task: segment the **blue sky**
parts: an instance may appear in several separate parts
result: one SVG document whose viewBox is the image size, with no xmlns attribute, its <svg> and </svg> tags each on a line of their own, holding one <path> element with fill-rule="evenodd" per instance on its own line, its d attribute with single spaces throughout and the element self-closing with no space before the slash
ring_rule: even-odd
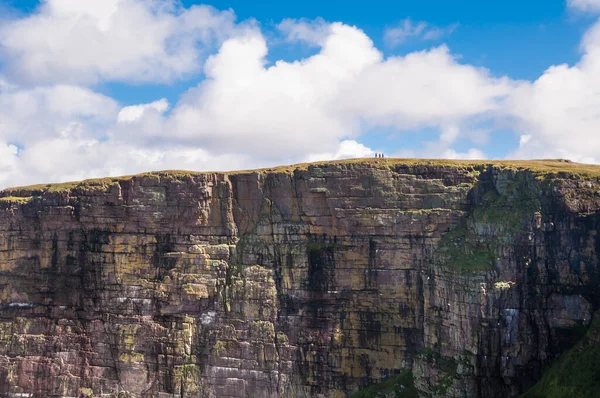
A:
<svg viewBox="0 0 600 398">
<path fill-rule="evenodd" d="M 527 2 L 512 0 L 496 3 L 468 0 L 470 1 L 451 2 L 440 0 L 400 2 L 377 0 L 368 3 L 336 0 L 291 2 L 271 1 L 216 1 L 208 3 L 187 0 L 182 2 L 187 7 L 196 4 L 209 4 L 219 9 L 234 9 L 239 21 L 254 18 L 268 31 L 285 18 L 303 18 L 312 19 L 320 17 L 328 21 L 339 21 L 356 26 L 365 31 L 378 47 L 387 55 L 403 54 L 425 48 L 433 43 L 422 43 L 418 39 L 392 49 L 385 45 L 383 39 L 385 28 L 396 24 L 406 18 L 442 26 L 458 23 L 459 27 L 450 35 L 436 42 L 445 42 L 455 53 L 460 54 L 462 62 L 489 68 L 496 75 L 508 75 L 517 79 L 536 79 L 550 64 L 575 63 L 579 58 L 578 44 L 583 32 L 595 20 L 583 14 L 574 15 L 566 10 L 564 0 L 549 1 L 542 3 L 534 1 Z M 115 89 L 109 91 L 129 105 L 147 100 L 149 90 L 158 90 L 173 101 L 188 85 L 187 81 L 177 84 L 147 88 L 136 86 L 121 90 Z M 279 59 L 292 60 L 311 54 L 311 49 L 304 46 L 292 46 L 288 45 L 276 46 L 270 50 L 268 57 L 272 62 Z M 12 3 L 24 12 L 31 11 L 39 1 L 20 0 Z"/>
<path fill-rule="evenodd" d="M 216 1 L 204 3 L 199 1 L 186 0 L 181 2 L 186 8 L 196 4 L 208 4 L 222 10 L 233 9 L 239 20 L 253 18 L 266 28 L 271 28 L 285 18 L 303 18 L 312 19 L 321 17 L 328 21 L 339 21 L 358 26 L 370 36 L 378 47 L 390 54 L 400 53 L 423 48 L 419 43 L 408 43 L 400 48 L 390 50 L 383 45 L 383 31 L 386 26 L 392 26 L 406 18 L 442 26 L 459 23 L 461 27 L 444 40 L 456 53 L 462 54 L 464 62 L 486 67 L 498 74 L 507 74 L 520 79 L 535 79 L 551 64 L 576 62 L 579 58 L 578 43 L 585 30 L 595 19 L 587 14 L 569 12 L 562 0 L 532 1 L 507 0 L 502 2 L 486 2 L 471 0 L 452 2 L 441 0 L 417 1 L 400 1 L 372 0 L 367 3 L 340 0 L 320 1 L 309 0 L 298 2 L 264 1 Z M 39 4 L 39 0 L 3 0 L 8 6 L 24 14 L 32 13 Z M 290 53 L 284 49 L 274 49 L 273 56 L 282 55 L 287 59 L 295 59 L 296 54 Z"/>
<path fill-rule="evenodd" d="M 577 161 L 597 162 L 600 85 L 595 57 L 600 58 L 599 0 L 528 2 L 510 0 L 502 2 L 394 1 L 216 1 L 208 3 L 193 1 L 147 0 L 4 0 L 0 13 L 0 101 L 4 108 L 5 123 L 0 125 L 0 151 L 8 160 L 0 163 L 0 185 L 81 178 L 165 168 L 216 169 L 255 167 L 300 161 L 365 156 L 382 151 L 391 156 L 470 158 L 519 158 L 566 157 Z"/>
</svg>

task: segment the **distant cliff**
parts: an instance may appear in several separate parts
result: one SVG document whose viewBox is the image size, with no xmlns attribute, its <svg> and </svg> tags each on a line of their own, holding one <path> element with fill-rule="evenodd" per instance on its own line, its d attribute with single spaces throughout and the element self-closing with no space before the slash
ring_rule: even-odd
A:
<svg viewBox="0 0 600 398">
<path fill-rule="evenodd" d="M 511 162 L 476 162 L 379 159 L 367 159 L 291 166 L 277 169 L 227 173 L 160 172 L 135 176 L 10 189 L 0 192 L 0 397 L 342 397 L 399 373 L 407 383 L 394 388 L 418 391 L 421 396 L 484 397 L 516 396 L 528 390 L 557 355 L 572 346 L 585 332 L 600 304 L 600 234 L 600 167 L 553 161 Z"/>
</svg>

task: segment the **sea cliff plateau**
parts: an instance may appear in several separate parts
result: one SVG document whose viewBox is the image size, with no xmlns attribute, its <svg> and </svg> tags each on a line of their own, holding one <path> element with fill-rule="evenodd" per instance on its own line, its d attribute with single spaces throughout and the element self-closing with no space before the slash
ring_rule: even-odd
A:
<svg viewBox="0 0 600 398">
<path fill-rule="evenodd" d="M 7 189 L 0 192 L 0 397 L 232 397 L 345 397 L 378 382 L 397 380 L 387 396 L 459 397 L 510 397 L 526 393 L 541 378 L 528 397 L 547 396 L 553 388 L 571 388 L 589 396 L 594 386 L 577 378 L 599 376 L 598 339 L 593 320 L 600 305 L 600 235 L 600 167 L 557 161 L 499 162 L 389 159 L 359 159 L 225 173 L 169 171 L 130 176 Z M 577 375 L 566 378 L 559 364 L 568 361 Z M 591 356 L 579 371 L 576 363 L 581 353 Z M 558 387 L 543 372 L 566 379 Z M 372 388 L 371 396 L 386 396 Z"/>
</svg>

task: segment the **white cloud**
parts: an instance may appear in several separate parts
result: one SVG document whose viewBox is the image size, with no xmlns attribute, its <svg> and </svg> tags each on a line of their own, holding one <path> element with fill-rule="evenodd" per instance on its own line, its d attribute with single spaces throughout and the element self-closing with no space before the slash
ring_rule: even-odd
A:
<svg viewBox="0 0 600 398">
<path fill-rule="evenodd" d="M 14 132 L 26 130 L 24 148 L 19 154 L 19 169 L 28 179 L 60 180 L 112 174 L 124 174 L 156 168 L 180 168 L 206 169 L 262 166 L 318 159 L 373 156 L 373 150 L 355 140 L 364 130 L 391 127 L 400 131 L 432 126 L 440 130 L 440 142 L 430 147 L 427 153 L 456 157 L 483 157 L 473 150 L 465 154 L 446 152 L 468 126 L 490 119 L 499 112 L 514 85 L 510 80 L 492 78 L 486 70 L 458 63 L 446 47 L 385 59 L 362 30 L 339 23 L 328 25 L 328 35 L 322 39 L 319 52 L 305 59 L 293 62 L 278 61 L 272 66 L 266 67 L 267 42 L 260 32 L 250 29 L 224 41 L 218 53 L 208 58 L 204 66 L 205 80 L 182 96 L 169 114 L 166 99 L 121 108 L 111 99 L 82 88 L 66 85 L 45 86 L 41 88 L 8 90 L 0 98 L 6 104 L 5 123 L 12 124 L 13 135 L 0 133 L 0 139 L 10 142 L 18 136 Z M 48 156 L 59 159 L 50 163 Z"/>
<path fill-rule="evenodd" d="M 90 138 L 77 138 L 68 135 L 61 137 L 47 138 L 33 144 L 20 151 L 19 156 L 5 157 L 5 152 L 13 151 L 12 147 L 4 150 L 0 144 L 0 171 L 4 168 L 4 162 L 9 161 L 8 166 L 12 168 L 10 173 L 0 173 L 0 186 L 23 185 L 44 182 L 57 182 L 78 180 L 95 177 L 122 175 L 145 172 L 152 170 L 180 169 L 217 171 L 222 170 L 243 169 L 249 167 L 256 167 L 265 165 L 243 154 L 229 153 L 212 154 L 200 148 L 191 148 L 179 145 L 164 147 L 145 147 L 111 140 L 106 141 Z"/>
<path fill-rule="evenodd" d="M 422 148 L 416 149 L 401 149 L 391 155 L 391 157 L 408 158 L 437 158 L 454 159 L 477 160 L 488 159 L 487 155 L 481 150 L 477 148 L 470 148 L 464 152 L 461 152 L 449 147 L 449 144 L 440 140 L 441 141 L 429 142 L 425 142 Z"/>
<path fill-rule="evenodd" d="M 120 123 L 130 123 L 134 122 L 139 119 L 147 112 L 156 112 L 161 114 L 167 111 L 169 107 L 168 101 L 164 98 L 158 100 L 151 103 L 135 105 L 123 107 L 119 112 L 116 120 Z"/>
<path fill-rule="evenodd" d="M 288 41 L 300 41 L 315 45 L 321 46 L 331 32 L 331 25 L 321 18 L 314 19 L 316 20 L 296 19 L 285 19 L 276 27 L 283 33 L 284 33 Z"/>
<path fill-rule="evenodd" d="M 215 39 L 221 40 L 234 30 L 234 13 L 229 11 L 221 12 L 207 6 L 193 6 L 187 9 L 180 7 L 176 0 L 44 0 L 35 13 L 20 19 L 4 22 L 0 27 L 0 45 L 8 74 L 15 80 L 33 83 L 48 83 L 63 82 L 88 84 L 104 81 L 151 82 L 167 82 L 199 71 L 204 46 L 209 48 Z"/>
<path fill-rule="evenodd" d="M 18 153 L 18 148 L 13 144 L 2 144 L 0 147 L 0 175 L 5 174 L 3 175 L 8 175 L 8 173 L 12 172 L 15 167 L 15 159 Z"/>
<path fill-rule="evenodd" d="M 457 23 L 441 28 L 422 21 L 418 22 L 413 22 L 409 17 L 399 22 L 397 26 L 388 28 L 385 29 L 384 38 L 386 44 L 393 47 L 401 44 L 410 39 L 431 40 L 438 40 L 451 34 L 458 27 Z"/>
<path fill-rule="evenodd" d="M 345 86 L 340 95 L 340 100 L 345 101 L 342 105 L 348 114 L 359 115 L 370 124 L 392 126 L 402 130 L 424 126 L 443 127 L 451 125 L 457 125 L 473 117 L 488 118 L 501 110 L 503 101 L 513 91 L 514 83 L 506 78 L 494 78 L 484 69 L 458 63 L 445 45 L 431 50 L 412 53 L 402 57 L 391 57 L 364 70 L 360 76 Z"/>
<path fill-rule="evenodd" d="M 17 142 L 26 145 L 48 136 L 59 135 L 67 127 L 75 123 L 81 125 L 83 129 L 105 126 L 113 121 L 118 111 L 118 104 L 110 98 L 96 93 L 88 89 L 69 85 L 62 85 L 42 86 L 29 89 L 20 89 L 11 84 L 0 86 L 0 141 Z"/>
<path fill-rule="evenodd" d="M 439 139 L 422 143 L 422 150 L 402 150 L 399 155 L 472 159 L 487 158 L 479 147 L 496 127 L 513 129 L 520 146 L 510 156 L 523 158 L 560 157 L 583 161 L 599 161 L 600 145 L 597 129 L 600 124 L 600 21 L 588 31 L 582 41 L 583 58 L 575 65 L 552 66 L 534 82 L 515 81 L 505 77 L 495 77 L 488 70 L 460 62 L 445 45 L 386 59 L 362 30 L 340 23 L 327 24 L 322 20 L 285 20 L 278 26 L 288 40 L 308 42 L 319 47 L 317 54 L 293 62 L 277 61 L 270 67 L 266 57 L 269 49 L 263 34 L 256 27 L 244 28 L 233 25 L 233 14 L 202 7 L 184 9 L 171 1 L 111 0 L 84 7 L 76 0 L 47 0 L 35 15 L 0 26 L 0 40 L 6 54 L 14 54 L 3 65 L 8 68 L 0 79 L 0 186 L 143 172 L 154 169 L 220 170 L 257 167 L 312 160 L 372 157 L 375 150 L 359 143 L 361 134 L 380 130 L 397 132 L 399 139 L 420 130 L 439 131 Z M 203 45 L 217 37 L 222 40 L 218 52 L 206 58 L 203 68 L 206 78 L 171 105 L 166 99 L 124 107 L 114 100 L 82 85 L 119 79 L 129 83 L 150 80 L 166 81 L 199 68 Z M 143 41 L 137 49 L 127 37 L 141 25 L 147 26 L 150 44 Z M 439 34 L 433 27 L 411 23 L 409 31 L 426 40 Z M 106 52 L 114 46 L 116 59 L 105 59 Z M 42 45 L 45 34 L 55 47 L 47 48 Z M 58 21 L 64 23 L 53 32 L 49 27 Z M 473 145 L 456 145 L 468 137 Z M 81 51 L 81 60 L 66 57 Z"/>
<path fill-rule="evenodd" d="M 480 160 L 487 159 L 484 153 L 480 150 L 476 148 L 471 148 L 464 152 L 458 152 L 452 149 L 446 149 L 440 157 L 448 159 L 455 159 L 476 160 Z"/>
<path fill-rule="evenodd" d="M 266 67 L 267 44 L 258 32 L 226 40 L 219 52 L 208 60 L 205 67 L 206 80 L 185 95 L 173 110 L 162 129 L 170 132 L 170 138 L 203 145 L 217 152 L 226 148 L 251 151 L 257 156 L 303 157 L 312 152 L 333 154 L 342 140 L 351 139 L 367 128 L 391 127 L 402 130 L 424 127 L 437 127 L 445 131 L 463 124 L 477 123 L 476 118 L 487 119 L 500 111 L 504 98 L 510 94 L 514 84 L 508 79 L 495 79 L 486 70 L 458 63 L 445 46 L 426 51 L 385 59 L 365 34 L 357 28 L 335 23 L 330 26 L 330 33 L 324 40 L 320 53 L 300 61 L 290 62 L 278 61 L 274 66 Z"/>
<path fill-rule="evenodd" d="M 521 158 L 546 158 L 550 157 L 569 158 L 577 161 L 596 162 L 600 161 L 600 137 L 597 130 L 600 125 L 600 22 L 596 22 L 585 35 L 582 41 L 583 56 L 576 65 L 570 66 L 565 64 L 551 66 L 534 82 L 521 85 L 511 96 L 509 111 L 517 117 L 516 131 L 522 132 L 519 149 L 510 155 Z"/>
<path fill-rule="evenodd" d="M 474 132 L 467 130 L 463 130 L 457 125 L 446 125 L 441 128 L 439 137 L 437 141 L 430 141 L 422 142 L 422 148 L 410 150 L 402 149 L 393 155 L 393 157 L 408 157 L 431 158 L 464 159 L 469 159 L 473 160 L 480 159 L 488 159 L 483 151 L 477 148 L 470 148 L 465 152 L 459 152 L 451 147 L 461 138 L 469 137 L 471 141 L 475 141 L 469 136 Z"/>
<path fill-rule="evenodd" d="M 267 46 L 262 34 L 254 33 L 226 40 L 218 53 L 207 61 L 205 68 L 206 79 L 196 89 L 190 90 L 173 110 L 165 128 L 171 132 L 171 137 L 203 143 L 215 151 L 229 148 L 250 150 L 258 156 L 282 156 L 287 157 L 304 156 L 319 147 L 324 152 L 332 151 L 341 139 L 352 133 L 353 121 L 338 112 L 334 106 L 342 88 L 356 78 L 363 69 L 381 60 L 381 54 L 376 50 L 368 37 L 358 29 L 341 24 L 332 24 L 331 31 L 319 53 L 307 59 L 291 63 L 280 61 L 271 67 L 265 67 Z"/>
<path fill-rule="evenodd" d="M 600 12 L 600 0 L 567 0 L 568 7 L 582 11 L 587 12 Z"/>
<path fill-rule="evenodd" d="M 358 158 L 373 157 L 375 153 L 372 149 L 354 140 L 345 140 L 340 142 L 338 148 L 333 152 L 318 153 L 307 156 L 304 161 L 306 162 L 310 162 L 326 160 L 332 160 L 345 159 Z"/>
</svg>

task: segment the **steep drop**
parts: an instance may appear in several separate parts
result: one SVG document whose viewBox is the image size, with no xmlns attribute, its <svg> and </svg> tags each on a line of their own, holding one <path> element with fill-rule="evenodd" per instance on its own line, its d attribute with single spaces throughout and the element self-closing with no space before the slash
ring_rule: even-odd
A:
<svg viewBox="0 0 600 398">
<path fill-rule="evenodd" d="M 229 173 L 156 172 L 137 176 L 4 190 L 0 195 L 0 397 L 134 396 L 139 397 L 340 397 L 404 371 L 412 372 L 415 387 L 422 396 L 513 397 L 531 388 L 549 362 L 575 343 L 577 331 L 589 324 L 600 303 L 597 230 L 600 222 L 600 168 L 560 162 L 462 162 L 373 159 L 292 166 L 279 169 Z"/>
</svg>

